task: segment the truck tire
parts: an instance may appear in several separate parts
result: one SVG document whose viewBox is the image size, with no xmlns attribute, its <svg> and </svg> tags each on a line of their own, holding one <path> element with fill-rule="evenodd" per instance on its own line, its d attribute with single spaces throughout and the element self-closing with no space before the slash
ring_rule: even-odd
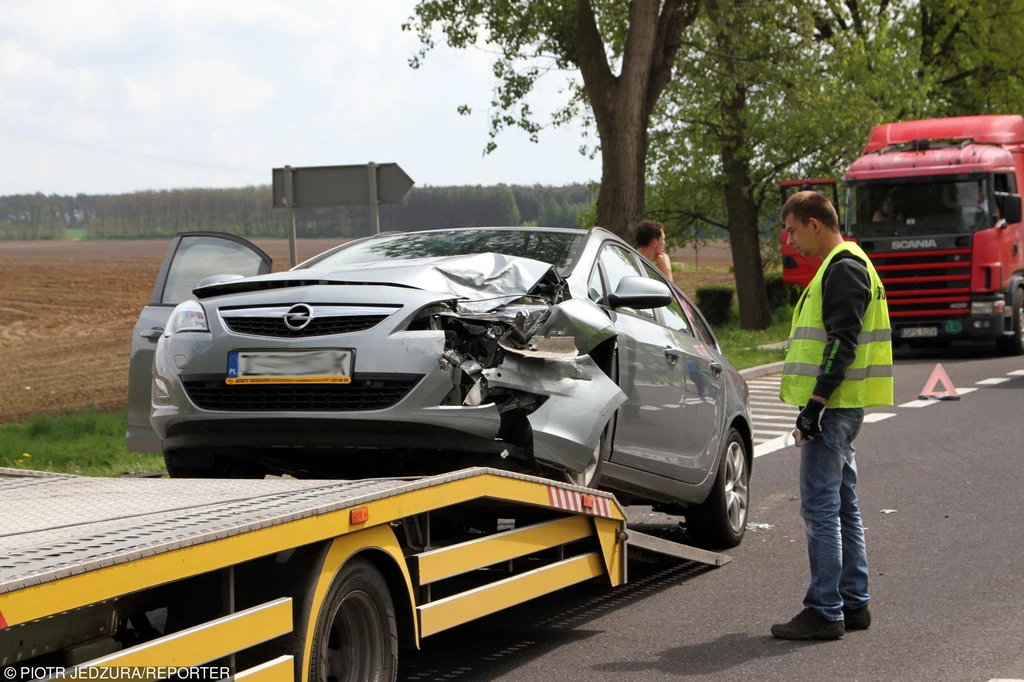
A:
<svg viewBox="0 0 1024 682">
<path fill-rule="evenodd" d="M 1013 299 L 1013 337 L 1002 339 L 997 342 L 998 348 L 1003 355 L 1014 356 L 1024 355 L 1024 289 L 1016 289 Z"/>
<path fill-rule="evenodd" d="M 335 577 L 317 616 L 309 662 L 309 682 L 393 682 L 397 675 L 398 641 L 395 609 L 386 581 L 373 562 L 363 557 L 357 557 L 347 561 Z"/>
<path fill-rule="evenodd" d="M 745 533 L 749 506 L 750 467 L 742 435 L 734 428 L 730 428 L 724 443 L 716 478 L 711 492 L 704 502 L 688 509 L 685 514 L 686 527 L 695 545 L 711 549 L 727 549 L 739 545 Z"/>
</svg>

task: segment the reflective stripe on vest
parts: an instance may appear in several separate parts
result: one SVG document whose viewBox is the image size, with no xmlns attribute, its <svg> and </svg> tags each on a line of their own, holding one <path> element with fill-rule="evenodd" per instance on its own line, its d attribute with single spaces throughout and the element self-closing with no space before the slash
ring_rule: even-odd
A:
<svg viewBox="0 0 1024 682">
<path fill-rule="evenodd" d="M 847 251 L 861 259 L 869 273 L 872 295 L 862 321 L 862 329 L 857 338 L 858 346 L 853 360 L 846 370 L 844 380 L 829 399 L 827 406 L 833 408 L 868 407 L 893 404 L 893 384 L 891 331 L 884 288 L 870 260 L 859 246 L 851 242 L 845 242 L 832 250 L 801 297 L 794 313 L 783 373 L 780 396 L 788 404 L 804 406 L 812 395 L 822 365 L 828 366 L 839 347 L 833 346 L 829 352 L 826 348 L 827 336 L 822 317 L 822 282 L 825 270 L 836 256 Z"/>
</svg>

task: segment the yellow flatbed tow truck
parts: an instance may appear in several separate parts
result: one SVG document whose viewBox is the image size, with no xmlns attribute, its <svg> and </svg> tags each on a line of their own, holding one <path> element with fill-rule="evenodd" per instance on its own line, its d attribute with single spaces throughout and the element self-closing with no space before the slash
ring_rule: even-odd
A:
<svg viewBox="0 0 1024 682">
<path fill-rule="evenodd" d="M 612 494 L 484 467 L 430 477 L 336 481 L 288 479 L 240 480 L 82 477 L 0 469 L 0 676 L 5 680 L 50 679 L 236 679 L 250 682 L 394 680 L 400 648 L 418 648 L 420 639 L 578 583 L 598 578 L 614 588 L 627 581 L 627 553 L 636 549 L 719 566 L 730 557 L 627 530 L 624 512 Z"/>
</svg>

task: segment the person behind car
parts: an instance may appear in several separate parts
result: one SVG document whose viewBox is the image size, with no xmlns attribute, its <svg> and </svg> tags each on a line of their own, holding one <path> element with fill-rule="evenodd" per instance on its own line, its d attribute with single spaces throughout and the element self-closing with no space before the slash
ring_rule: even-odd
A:
<svg viewBox="0 0 1024 682">
<path fill-rule="evenodd" d="M 786 403 L 802 408 L 795 425 L 803 439 L 800 463 L 801 514 L 805 522 L 811 578 L 803 603 L 805 608 L 791 621 L 771 626 L 772 636 L 790 640 L 825 640 L 842 638 L 846 631 L 870 627 L 867 553 L 856 491 L 858 472 L 853 443 L 861 428 L 866 407 L 893 405 L 891 328 L 883 285 L 869 258 L 859 246 L 842 238 L 835 209 L 826 197 L 813 192 L 799 192 L 790 197 L 779 213 L 791 243 L 806 257 L 816 256 L 824 260 L 799 302 L 794 315 L 779 396 Z"/>
<path fill-rule="evenodd" d="M 670 259 L 665 251 L 666 241 L 664 227 L 662 223 L 652 220 L 645 220 L 638 224 L 635 237 L 637 249 L 644 257 L 658 268 L 668 279 L 672 282 L 672 272 Z"/>
</svg>

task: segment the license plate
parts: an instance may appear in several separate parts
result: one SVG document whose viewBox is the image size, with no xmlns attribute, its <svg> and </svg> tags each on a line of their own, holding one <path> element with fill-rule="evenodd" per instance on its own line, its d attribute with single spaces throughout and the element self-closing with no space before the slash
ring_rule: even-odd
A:
<svg viewBox="0 0 1024 682">
<path fill-rule="evenodd" d="M 938 336 L 938 327 L 906 327 L 901 329 L 901 338 L 913 338 L 936 337 Z"/>
<path fill-rule="evenodd" d="M 229 353 L 226 384 L 346 384 L 351 383 L 352 351 L 332 349 L 328 350 L 294 351 L 234 351 Z"/>
</svg>

